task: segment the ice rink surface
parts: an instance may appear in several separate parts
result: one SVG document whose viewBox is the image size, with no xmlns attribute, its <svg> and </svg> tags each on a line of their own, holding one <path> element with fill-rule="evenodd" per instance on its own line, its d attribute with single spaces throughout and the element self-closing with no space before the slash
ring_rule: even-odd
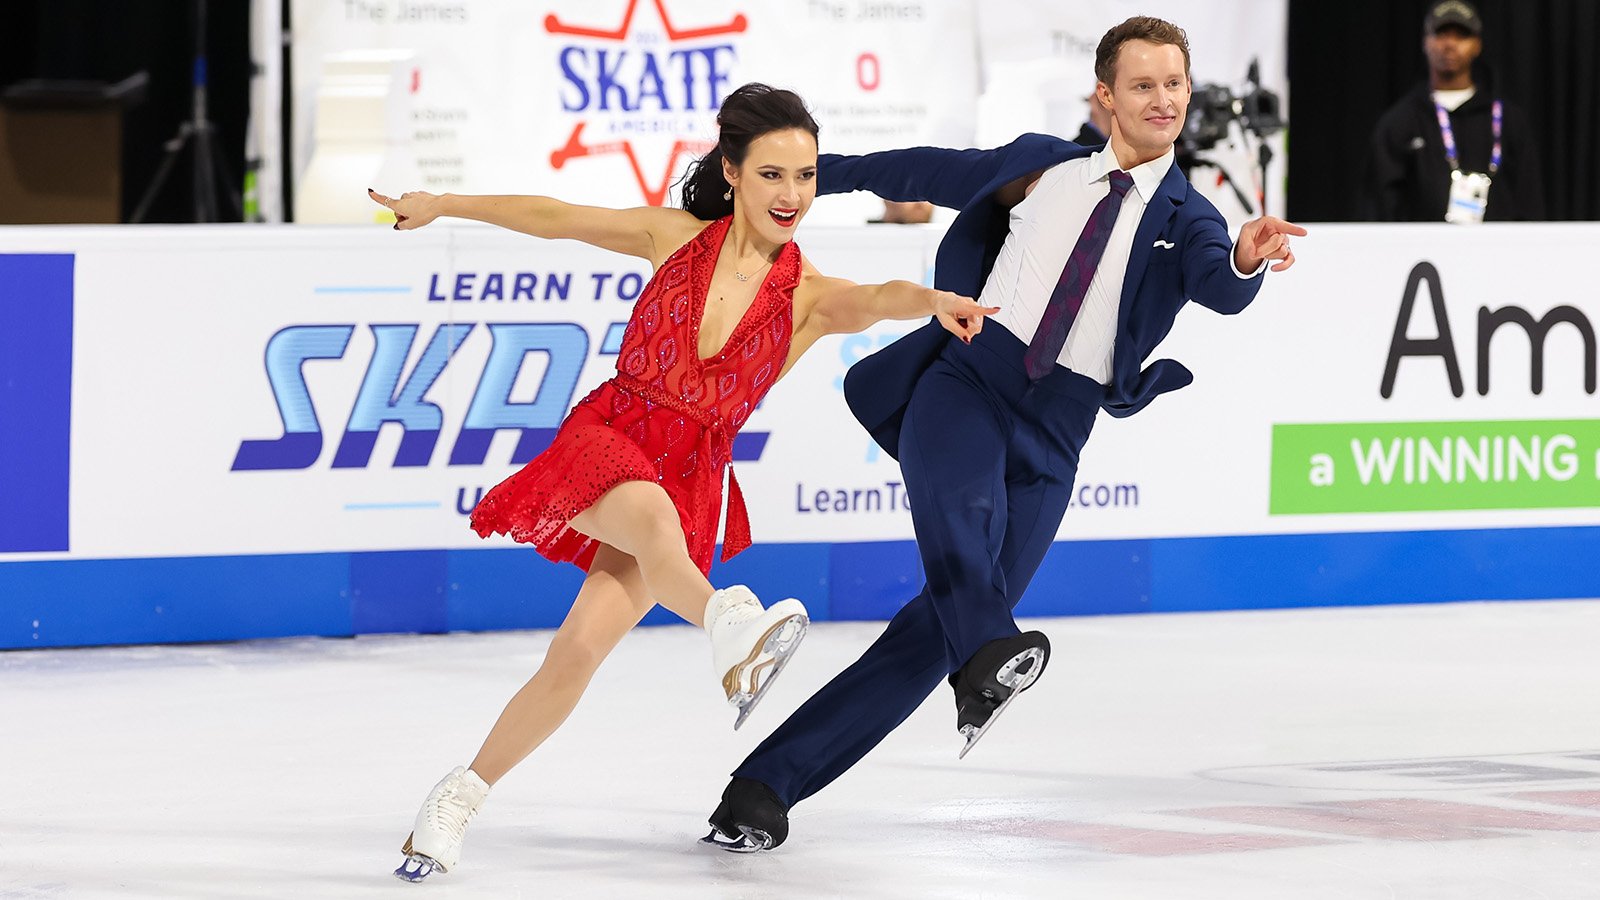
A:
<svg viewBox="0 0 1600 900">
<path fill-rule="evenodd" d="M 790 841 L 775 852 L 742 857 L 697 845 L 730 768 L 813 690 L 855 657 L 882 628 L 876 623 L 820 624 L 746 728 L 736 734 L 712 677 L 705 637 L 687 626 L 640 629 L 623 642 L 565 728 L 499 785 L 470 829 L 461 866 L 417 886 L 390 877 L 417 806 L 438 777 L 470 759 L 499 709 L 541 659 L 550 632 L 269 641 L 220 645 L 0 653 L 0 897 L 330 898 L 1049 897 L 1114 898 L 1441 898 L 1600 898 L 1600 601 L 1563 601 L 1030 620 L 1051 636 L 1055 654 L 1045 675 L 962 763 L 950 696 L 942 689 L 854 771 L 793 811 Z"/>
</svg>

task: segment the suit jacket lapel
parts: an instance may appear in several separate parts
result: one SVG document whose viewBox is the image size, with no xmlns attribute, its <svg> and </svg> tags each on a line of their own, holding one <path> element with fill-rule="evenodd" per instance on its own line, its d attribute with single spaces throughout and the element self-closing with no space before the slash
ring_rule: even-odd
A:
<svg viewBox="0 0 1600 900">
<path fill-rule="evenodd" d="M 1123 324 L 1118 331 L 1126 327 L 1135 297 L 1149 264 L 1154 243 L 1175 214 L 1186 193 L 1187 180 L 1175 162 L 1167 172 L 1144 211 L 1133 241 L 1125 274 L 1120 304 L 1120 320 Z"/>
</svg>

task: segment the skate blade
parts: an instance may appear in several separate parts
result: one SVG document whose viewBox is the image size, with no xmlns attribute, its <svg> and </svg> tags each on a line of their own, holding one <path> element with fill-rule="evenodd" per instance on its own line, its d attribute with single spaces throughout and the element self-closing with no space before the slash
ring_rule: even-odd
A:
<svg viewBox="0 0 1600 900">
<path fill-rule="evenodd" d="M 1003 685 L 1012 689 L 1012 696 L 1030 687 L 1042 672 L 1046 661 L 1046 655 L 1043 649 L 1035 647 L 1022 652 L 1003 665 L 997 674 L 997 680 Z M 1018 672 L 1023 663 L 1031 660 L 1032 664 L 1024 671 Z"/>
<path fill-rule="evenodd" d="M 1031 648 L 1006 661 L 997 674 L 997 680 L 1003 685 L 1011 689 L 1011 693 L 990 715 L 981 726 L 964 725 L 959 731 L 967 740 L 958 755 L 961 760 L 972 749 L 998 718 L 1023 690 L 1027 689 L 1038 677 L 1044 667 L 1045 653 L 1041 648 Z M 1017 671 L 1024 663 L 1031 660 L 1031 664 L 1022 672 Z"/>
<path fill-rule="evenodd" d="M 960 730 L 962 735 L 966 738 L 966 742 L 958 755 L 958 759 L 963 759 L 967 754 L 989 730 L 1000 716 L 1017 697 L 1017 691 L 1013 693 L 995 709 L 981 726 L 965 725 Z"/>
<path fill-rule="evenodd" d="M 766 832 L 748 826 L 740 825 L 741 836 L 737 838 L 729 838 L 722 834 L 717 828 L 713 827 L 708 835 L 700 840 L 700 843 L 710 845 L 726 852 L 741 853 L 752 853 L 769 849 L 772 845 L 772 839 Z"/>
<path fill-rule="evenodd" d="M 420 854 L 410 853 L 398 868 L 394 872 L 395 877 L 410 883 L 417 883 L 422 881 L 435 871 L 444 872 L 432 858 Z"/>
<path fill-rule="evenodd" d="M 728 700 L 739 709 L 733 729 L 739 729 L 789 662 L 807 632 L 809 619 L 803 615 L 796 615 L 780 621 L 770 630 L 758 653 L 751 659 L 760 659 L 750 670 L 750 679 L 753 690 L 749 692 L 737 691 Z M 743 681 L 741 670 L 739 681 Z"/>
</svg>

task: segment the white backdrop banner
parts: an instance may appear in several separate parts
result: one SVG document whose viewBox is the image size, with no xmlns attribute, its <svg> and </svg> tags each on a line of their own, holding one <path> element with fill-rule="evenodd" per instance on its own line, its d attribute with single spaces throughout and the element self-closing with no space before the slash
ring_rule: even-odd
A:
<svg viewBox="0 0 1600 900">
<path fill-rule="evenodd" d="M 1026 130 L 1073 136 L 1086 117 L 1095 46 L 1107 28 L 1134 14 L 1162 15 L 1186 28 L 1194 49 L 1194 78 L 1241 91 L 1248 62 L 1259 60 L 1262 84 L 1287 103 L 1286 50 L 1287 3 L 1276 0 L 1135 3 L 1127 0 L 1063 3 L 957 0 L 812 0 L 790 3 L 745 3 L 738 0 L 561 0 L 536 7 L 485 0 L 421 3 L 410 0 L 293 0 L 294 172 L 304 174 L 315 143 L 315 102 L 325 58 L 332 54 L 378 50 L 410 52 L 416 62 L 408 80 L 413 121 L 410 138 L 423 183 L 380 187 L 482 193 L 537 192 L 579 202 L 618 206 L 669 203 L 669 187 L 715 135 L 715 110 L 726 92 L 749 80 L 793 88 L 809 101 L 821 125 L 823 150 L 847 154 L 914 145 L 995 146 Z M 1208 153 L 1196 185 L 1237 225 L 1247 211 L 1218 179 L 1224 171 L 1252 198 L 1261 191 L 1256 149 L 1236 127 Z M 860 196 L 817 211 L 815 224 L 858 224 L 882 210 L 876 200 Z M 1281 211 L 1284 159 L 1281 135 L 1270 142 L 1276 156 L 1265 183 L 1270 209 Z"/>
<path fill-rule="evenodd" d="M 304 172 L 317 136 L 309 131 L 323 59 L 329 54 L 378 49 L 412 51 L 417 61 L 411 80 L 414 148 L 424 184 L 386 187 L 489 193 L 548 193 L 570 201 L 613 206 L 662 205 L 685 166 L 715 139 L 715 112 L 728 91 L 750 80 L 796 89 L 808 100 L 821 123 L 825 150 L 848 153 L 923 143 L 970 145 L 978 76 L 970 0 L 905 0 L 891 4 L 858 0 L 812 0 L 802 3 L 748 3 L 735 0 L 566 0 L 534 6 L 478 0 L 423 4 L 402 0 L 293 0 L 296 172 Z M 836 213 L 859 222 L 881 206 L 836 205 Z"/>
</svg>

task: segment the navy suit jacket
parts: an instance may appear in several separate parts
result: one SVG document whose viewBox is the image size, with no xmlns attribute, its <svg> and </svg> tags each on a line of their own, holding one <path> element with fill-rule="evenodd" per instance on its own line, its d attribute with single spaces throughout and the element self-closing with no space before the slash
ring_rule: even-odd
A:
<svg viewBox="0 0 1600 900">
<path fill-rule="evenodd" d="M 1142 369 L 1145 358 L 1168 333 L 1180 308 L 1190 299 L 1219 312 L 1233 315 L 1249 305 L 1263 278 L 1239 279 L 1231 267 L 1232 245 L 1224 219 L 1206 199 L 1197 194 L 1177 166 L 1173 165 L 1148 203 L 1133 240 L 1122 291 L 1111 378 L 1100 405 L 1115 417 L 1133 415 L 1158 395 L 1190 384 L 1193 373 L 1174 360 L 1161 359 Z M 826 194 L 865 190 L 894 201 L 926 201 L 961 211 L 940 243 L 936 258 L 935 287 L 977 299 L 1009 230 L 1009 209 L 996 202 L 995 192 L 1015 180 L 1097 150 L 1041 134 L 1026 134 L 1007 145 L 991 150 L 906 149 L 855 156 L 823 155 L 819 161 L 819 191 Z M 915 384 L 951 337 L 936 320 L 855 364 L 846 375 L 845 395 L 852 412 L 886 451 L 896 456 L 901 421 Z M 1169 249 L 1154 249 L 1158 240 L 1174 245 Z"/>
</svg>

